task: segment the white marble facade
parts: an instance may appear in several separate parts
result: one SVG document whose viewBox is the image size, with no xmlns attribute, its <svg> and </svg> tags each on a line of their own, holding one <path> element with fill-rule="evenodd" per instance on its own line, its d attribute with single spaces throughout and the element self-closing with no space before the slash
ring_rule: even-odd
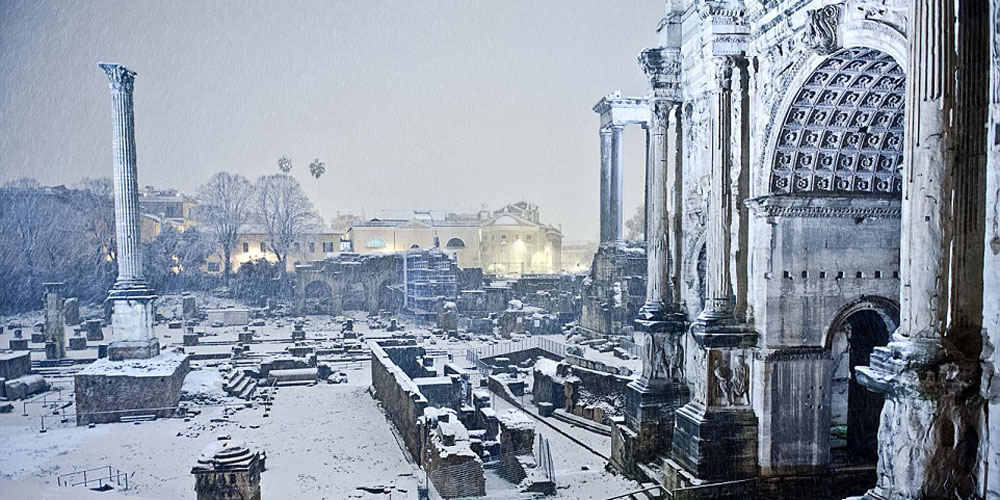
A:
<svg viewBox="0 0 1000 500">
<path fill-rule="evenodd" d="M 843 432 L 879 437 L 879 486 L 867 494 L 872 498 L 928 498 L 947 488 L 965 498 L 1000 498 L 1000 382 L 994 382 L 994 347 L 1000 343 L 1000 139 L 1000 11 L 991 3 L 960 0 L 732 1 L 670 0 L 658 28 L 658 46 L 641 52 L 640 63 L 649 75 L 649 52 L 655 51 L 660 72 L 651 78 L 648 106 L 665 101 L 666 140 L 655 140 L 667 161 L 666 174 L 646 177 L 668 183 L 658 241 L 667 242 L 668 263 L 651 267 L 647 281 L 675 289 L 668 295 L 692 322 L 715 302 L 756 333 L 756 345 L 748 350 L 749 386 L 746 402 L 756 419 L 756 473 L 763 477 L 794 476 L 827 470 L 842 458 L 875 465 L 876 458 L 844 445 Z M 855 391 L 868 373 L 887 373 L 886 353 L 904 352 L 918 344 L 929 354 L 923 369 L 936 370 L 944 353 L 968 361 L 955 371 L 965 387 L 982 395 L 961 400 L 941 396 L 928 387 L 874 386 L 864 394 Z M 888 443 L 891 433 L 907 434 L 906 420 L 925 410 L 952 416 L 948 423 L 979 451 L 972 456 L 944 453 L 954 461 L 931 474 L 919 458 L 901 466 L 896 456 L 933 457 L 946 442 L 932 439 L 895 449 Z M 689 369 L 707 361 L 689 334 L 682 347 L 691 394 L 720 394 L 712 375 Z M 946 206 L 905 197 L 909 191 L 955 200 Z M 953 142 L 940 147 L 921 140 L 942 133 Z M 908 163 L 907 150 L 937 161 Z M 989 58 L 990 78 L 963 67 L 984 68 Z M 891 403 L 880 413 L 881 395 L 871 400 L 868 394 L 884 394 Z M 979 350 L 978 324 L 990 340 Z M 952 261 L 934 248 L 955 248 Z M 729 286 L 728 296 L 720 296 L 720 278 Z M 742 349 L 710 356 L 737 357 Z M 935 110 L 950 107 L 959 111 L 947 116 Z M 905 335 L 884 348 L 894 333 Z M 963 287 L 957 297 L 949 285 Z"/>
</svg>

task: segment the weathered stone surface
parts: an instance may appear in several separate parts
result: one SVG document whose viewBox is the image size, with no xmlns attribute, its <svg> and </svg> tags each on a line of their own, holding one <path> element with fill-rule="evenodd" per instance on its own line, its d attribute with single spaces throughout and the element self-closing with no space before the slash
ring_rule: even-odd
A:
<svg viewBox="0 0 1000 500">
<path fill-rule="evenodd" d="M 77 425 L 114 422 L 125 416 L 142 415 L 169 416 L 175 413 L 184 379 L 190 369 L 187 356 L 180 352 L 168 351 L 151 358 L 120 361 L 100 359 L 74 375 Z"/>
<path fill-rule="evenodd" d="M 198 500 L 261 500 L 260 483 L 263 462 L 260 452 L 252 449 L 244 441 L 227 439 L 214 442 L 204 449 L 191 472 L 195 477 L 195 489 Z"/>
</svg>

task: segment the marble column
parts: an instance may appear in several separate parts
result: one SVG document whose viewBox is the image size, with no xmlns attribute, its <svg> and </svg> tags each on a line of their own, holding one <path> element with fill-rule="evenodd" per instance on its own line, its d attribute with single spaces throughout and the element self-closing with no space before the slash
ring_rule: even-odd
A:
<svg viewBox="0 0 1000 500">
<path fill-rule="evenodd" d="M 673 303 L 669 281 L 668 265 L 667 202 L 667 158 L 670 153 L 667 149 L 667 129 L 670 111 L 674 103 L 653 99 L 650 103 L 650 123 L 648 127 L 647 171 L 646 184 L 646 203 L 645 207 L 647 274 L 646 300 L 640 311 L 640 316 L 649 319 L 657 317 L 664 308 L 665 303 Z"/>
<path fill-rule="evenodd" d="M 985 248 L 984 277 L 984 329 L 993 348 L 992 365 L 984 376 L 981 390 L 985 399 L 989 400 L 988 419 L 982 424 L 985 430 L 1000 429 L 1000 348 L 1000 297 L 1000 44 L 993 43 L 991 47 L 990 86 L 991 91 L 987 125 L 988 135 L 988 150 Z M 1000 431 L 987 432 L 990 438 L 987 456 L 986 500 L 1000 500 Z M 1000 35 L 1000 0 L 991 0 L 991 40 L 997 40 Z"/>
<path fill-rule="evenodd" d="M 59 282 L 43 283 L 44 291 L 45 323 L 46 359 L 63 359 L 66 355 L 64 308 L 65 300 L 62 294 L 64 283 Z"/>
<path fill-rule="evenodd" d="M 706 257 L 707 262 L 706 305 L 701 315 L 710 319 L 732 316 L 730 254 L 732 215 L 730 181 L 732 162 L 732 80 L 734 65 L 734 57 L 717 57 L 713 60 L 715 72 L 715 86 L 712 92 L 710 191 L 707 210 Z"/>
<path fill-rule="evenodd" d="M 611 190 L 611 178 L 612 174 L 611 163 L 611 154 L 612 134 L 611 129 L 607 127 L 603 127 L 600 131 L 601 163 L 600 192 L 600 241 L 602 245 L 613 241 L 611 236 L 612 230 L 612 222 L 610 200 Z"/>
<path fill-rule="evenodd" d="M 623 222 L 623 135 L 624 125 L 611 125 L 612 134 L 611 139 L 610 172 L 609 195 L 609 204 L 610 226 L 609 240 L 620 246 L 624 243 Z"/>
<path fill-rule="evenodd" d="M 667 209 L 668 218 L 667 222 L 669 275 L 671 294 L 677 310 L 681 311 L 685 310 L 681 286 L 683 267 L 682 247 L 683 243 L 683 159 L 682 114 L 681 106 L 679 102 L 669 113 L 667 133 L 666 137 L 668 153 L 666 157 Z"/>
<path fill-rule="evenodd" d="M 871 357 L 871 367 L 858 367 L 858 381 L 887 396 L 880 420 L 877 485 L 865 495 L 871 499 L 977 498 L 977 474 L 983 404 L 980 393 L 982 340 L 984 227 L 987 87 L 989 6 L 987 1 L 911 0 L 909 9 L 904 180 L 901 231 L 901 324 L 886 347 L 877 348 Z"/>
<path fill-rule="evenodd" d="M 113 337 L 108 354 L 112 360 L 153 357 L 159 353 L 159 345 L 153 330 L 153 306 L 156 296 L 143 278 L 140 242 L 137 171 L 133 108 L 133 86 L 136 73 L 121 65 L 100 63 L 99 67 L 106 72 L 112 96 L 112 105 L 114 120 L 114 187 L 118 277 L 107 298 L 113 302 L 112 329 Z"/>
<path fill-rule="evenodd" d="M 702 480 L 734 480 L 752 477 L 757 474 L 757 419 L 750 405 L 751 370 L 750 365 L 757 337 L 753 328 L 734 315 L 731 278 L 731 236 L 735 203 L 746 194 L 732 192 L 731 176 L 733 158 L 732 143 L 734 135 L 732 100 L 732 80 L 735 66 L 741 63 L 736 56 L 714 57 L 715 81 L 712 98 L 710 196 L 708 201 L 707 256 L 708 265 L 706 306 L 691 327 L 692 344 L 691 362 L 686 368 L 686 377 L 692 387 L 691 401 L 676 412 L 670 467 L 674 470 L 681 467 Z"/>
</svg>

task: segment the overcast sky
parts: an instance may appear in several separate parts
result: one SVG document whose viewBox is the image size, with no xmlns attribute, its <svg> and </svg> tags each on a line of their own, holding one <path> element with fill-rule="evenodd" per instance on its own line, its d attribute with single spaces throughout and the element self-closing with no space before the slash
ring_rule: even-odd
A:
<svg viewBox="0 0 1000 500">
<path fill-rule="evenodd" d="M 250 178 L 277 172 L 277 158 L 288 155 L 300 180 L 324 217 L 350 212 L 375 216 L 380 209 L 421 208 L 473 212 L 484 202 L 491 209 L 522 199 L 540 204 L 543 222 L 562 225 L 567 240 L 597 239 L 599 164 L 598 116 L 590 110 L 600 97 L 619 88 L 627 95 L 645 95 L 646 81 L 635 60 L 641 49 L 656 44 L 655 28 L 665 9 L 663 0 L 611 0 L 219 2 L 0 1 L 0 182 L 27 176 L 51 185 L 76 183 L 80 178 L 112 175 L 112 121 L 110 91 L 97 61 L 122 63 L 138 73 L 134 87 L 139 184 L 192 192 L 216 170 L 239 172 Z M 643 130 L 635 126 L 626 130 L 626 214 L 642 201 Z M 327 163 L 327 174 L 318 181 L 308 176 L 308 163 L 316 157 Z"/>
</svg>

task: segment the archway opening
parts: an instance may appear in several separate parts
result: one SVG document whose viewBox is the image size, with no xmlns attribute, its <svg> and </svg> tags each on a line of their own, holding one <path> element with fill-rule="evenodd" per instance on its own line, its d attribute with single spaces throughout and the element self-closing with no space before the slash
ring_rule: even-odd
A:
<svg viewBox="0 0 1000 500">
<path fill-rule="evenodd" d="M 343 306 L 345 310 L 358 311 L 368 311 L 368 302 L 364 285 L 359 282 L 352 282 L 345 285 L 343 295 Z"/>
<path fill-rule="evenodd" d="M 332 290 L 329 285 L 321 281 L 313 281 L 306 285 L 304 293 L 304 313 L 310 315 L 331 314 L 333 309 L 333 295 Z"/>
<path fill-rule="evenodd" d="M 884 395 L 869 390 L 858 382 L 856 368 L 869 365 L 871 355 L 875 348 L 887 344 L 891 333 L 897 326 L 899 320 L 891 316 L 892 312 L 884 312 L 869 308 L 864 308 L 848 313 L 839 323 L 832 335 L 831 353 L 833 361 L 831 415 L 831 459 L 838 464 L 873 464 L 877 461 L 878 430 L 881 411 L 884 404 Z"/>
</svg>

